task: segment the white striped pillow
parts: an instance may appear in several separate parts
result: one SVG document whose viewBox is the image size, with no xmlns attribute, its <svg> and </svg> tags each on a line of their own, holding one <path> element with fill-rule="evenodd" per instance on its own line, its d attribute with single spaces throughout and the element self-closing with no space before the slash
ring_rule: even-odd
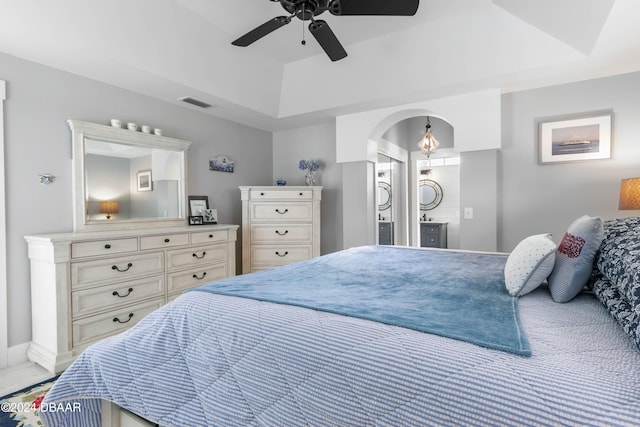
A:
<svg viewBox="0 0 640 427">
<path fill-rule="evenodd" d="M 552 298 L 555 302 L 567 302 L 577 296 L 587 283 L 591 274 L 597 251 L 601 244 L 604 237 L 603 223 L 601 218 L 584 215 L 576 220 L 570 225 L 559 246 L 556 255 L 556 262 L 553 270 L 548 279 L 549 287 Z"/>
</svg>

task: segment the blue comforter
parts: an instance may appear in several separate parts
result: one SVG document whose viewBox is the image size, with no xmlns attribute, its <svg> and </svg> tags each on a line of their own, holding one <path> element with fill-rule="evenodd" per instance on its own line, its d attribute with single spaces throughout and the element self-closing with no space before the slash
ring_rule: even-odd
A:
<svg viewBox="0 0 640 427">
<path fill-rule="evenodd" d="M 455 251 L 425 250 L 404 247 L 368 246 L 355 248 L 275 269 L 213 282 L 192 290 L 293 305 L 376 321 L 461 340 L 487 347 L 529 356 L 530 348 L 518 322 L 517 298 L 511 297 L 505 288 L 504 271 L 507 254 Z"/>
</svg>

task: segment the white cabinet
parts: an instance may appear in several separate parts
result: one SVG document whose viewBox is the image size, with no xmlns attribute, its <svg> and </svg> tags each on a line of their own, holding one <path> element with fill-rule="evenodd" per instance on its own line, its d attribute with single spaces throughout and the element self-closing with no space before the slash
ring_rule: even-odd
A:
<svg viewBox="0 0 640 427">
<path fill-rule="evenodd" d="M 309 259 L 320 255 L 320 208 L 322 187 L 286 186 L 242 186 L 241 192 L 243 219 L 242 232 L 243 273 L 249 273 Z"/>
<path fill-rule="evenodd" d="M 211 225 L 173 228 L 72 233 L 26 236 L 31 267 L 32 321 L 32 340 L 28 352 L 28 358 L 54 373 L 64 370 L 83 349 L 100 339 L 119 333 L 131 327 L 146 315 L 180 295 L 186 289 L 235 274 L 235 248 L 238 225 Z"/>
</svg>

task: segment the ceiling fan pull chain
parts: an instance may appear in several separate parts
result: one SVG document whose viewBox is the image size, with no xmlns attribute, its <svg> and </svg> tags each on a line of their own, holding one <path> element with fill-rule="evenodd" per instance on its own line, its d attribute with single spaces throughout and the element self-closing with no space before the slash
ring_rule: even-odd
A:
<svg viewBox="0 0 640 427">
<path fill-rule="evenodd" d="M 304 20 L 301 20 L 302 28 L 302 39 L 301 43 L 304 47 L 306 45 L 305 34 L 305 27 Z M 305 8 L 306 4 L 304 3 L 302 4 L 303 10 L 303 16 L 304 18 Z"/>
</svg>

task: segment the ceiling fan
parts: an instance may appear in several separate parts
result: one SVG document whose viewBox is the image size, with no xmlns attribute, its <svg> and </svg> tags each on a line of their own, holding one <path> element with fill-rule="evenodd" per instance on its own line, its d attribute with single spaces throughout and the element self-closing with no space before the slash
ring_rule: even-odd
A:
<svg viewBox="0 0 640 427">
<path fill-rule="evenodd" d="M 296 17 L 302 21 L 311 21 L 308 29 L 332 61 L 340 60 L 348 55 L 326 21 L 314 18 L 320 14 L 327 11 L 336 16 L 373 15 L 396 16 L 415 16 L 420 0 L 269 0 L 273 2 L 279 2 L 289 15 L 276 17 L 259 26 L 232 42 L 236 46 L 246 47 L 281 27 L 291 22 L 292 18 Z M 302 44 L 306 44 L 303 39 Z"/>
</svg>

